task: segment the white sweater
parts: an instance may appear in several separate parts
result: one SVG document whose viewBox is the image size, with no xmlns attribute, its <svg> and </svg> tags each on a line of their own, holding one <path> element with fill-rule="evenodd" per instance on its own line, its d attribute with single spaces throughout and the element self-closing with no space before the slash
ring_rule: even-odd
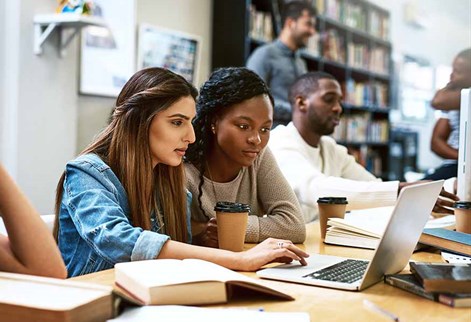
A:
<svg viewBox="0 0 471 322">
<path fill-rule="evenodd" d="M 318 147 L 312 147 L 305 142 L 293 124 L 289 122 L 287 126 L 280 125 L 271 131 L 269 145 L 281 170 L 293 189 L 301 205 L 306 223 L 318 218 L 317 198 L 327 196 L 347 197 L 348 203 L 347 209 L 358 209 L 393 205 L 396 201 L 399 181 L 383 182 L 374 176 L 356 162 L 353 156 L 349 155 L 345 147 L 337 144 L 331 137 L 322 136 Z"/>
</svg>

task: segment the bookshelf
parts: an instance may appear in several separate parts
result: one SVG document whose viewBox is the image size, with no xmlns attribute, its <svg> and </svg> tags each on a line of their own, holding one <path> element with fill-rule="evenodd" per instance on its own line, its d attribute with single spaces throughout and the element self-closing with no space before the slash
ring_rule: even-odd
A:
<svg viewBox="0 0 471 322">
<path fill-rule="evenodd" d="M 392 47 L 389 41 L 390 20 L 388 11 L 365 0 L 312 0 L 313 5 L 317 7 L 316 28 L 317 32 L 302 53 L 310 71 L 325 71 L 335 76 L 342 86 L 344 97 L 344 110 L 341 122 L 333 135 L 336 140 L 347 147 L 352 155 L 373 174 L 384 179 L 389 179 L 389 140 L 390 126 L 389 119 L 391 76 L 391 57 Z M 228 66 L 243 66 L 252 51 L 259 46 L 275 39 L 281 28 L 280 9 L 284 0 L 226 0 L 213 2 L 213 19 L 212 68 Z"/>
</svg>

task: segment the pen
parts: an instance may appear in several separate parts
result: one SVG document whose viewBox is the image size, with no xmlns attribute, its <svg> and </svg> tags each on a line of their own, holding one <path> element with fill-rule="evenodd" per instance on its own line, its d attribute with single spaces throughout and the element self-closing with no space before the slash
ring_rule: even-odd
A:
<svg viewBox="0 0 471 322">
<path fill-rule="evenodd" d="M 364 299 L 363 302 L 364 306 L 369 309 L 386 317 L 392 320 L 392 321 L 399 322 L 399 317 L 388 311 L 382 308 L 370 301 L 366 299 Z"/>
</svg>

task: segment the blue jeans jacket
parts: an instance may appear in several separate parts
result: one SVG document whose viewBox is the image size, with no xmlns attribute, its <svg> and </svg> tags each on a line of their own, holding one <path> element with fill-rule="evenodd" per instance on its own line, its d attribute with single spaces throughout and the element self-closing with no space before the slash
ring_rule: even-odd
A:
<svg viewBox="0 0 471 322">
<path fill-rule="evenodd" d="M 117 263 L 123 262 L 152 259 L 156 258 L 169 236 L 159 233 L 160 228 L 156 219 L 151 216 L 152 227 L 150 231 L 131 225 L 127 195 L 124 188 L 109 166 L 102 161 L 97 155 L 88 154 L 79 157 L 67 164 L 65 173 L 64 190 L 62 197 L 59 215 L 59 225 L 58 245 L 67 268 L 69 277 L 81 275 L 111 268 Z M 190 210 L 191 194 L 187 191 L 187 222 L 189 241 L 191 242 Z"/>
</svg>

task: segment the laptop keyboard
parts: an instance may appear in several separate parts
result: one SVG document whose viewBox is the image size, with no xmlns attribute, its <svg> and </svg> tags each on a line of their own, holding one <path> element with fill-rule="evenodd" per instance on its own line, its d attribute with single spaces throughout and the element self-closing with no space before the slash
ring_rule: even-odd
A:
<svg viewBox="0 0 471 322">
<path fill-rule="evenodd" d="M 323 269 L 314 272 L 302 277 L 309 278 L 318 280 L 322 280 L 347 283 L 351 283 L 355 282 L 359 280 L 363 277 L 365 271 L 370 261 L 354 260 L 348 259 Z"/>
</svg>

